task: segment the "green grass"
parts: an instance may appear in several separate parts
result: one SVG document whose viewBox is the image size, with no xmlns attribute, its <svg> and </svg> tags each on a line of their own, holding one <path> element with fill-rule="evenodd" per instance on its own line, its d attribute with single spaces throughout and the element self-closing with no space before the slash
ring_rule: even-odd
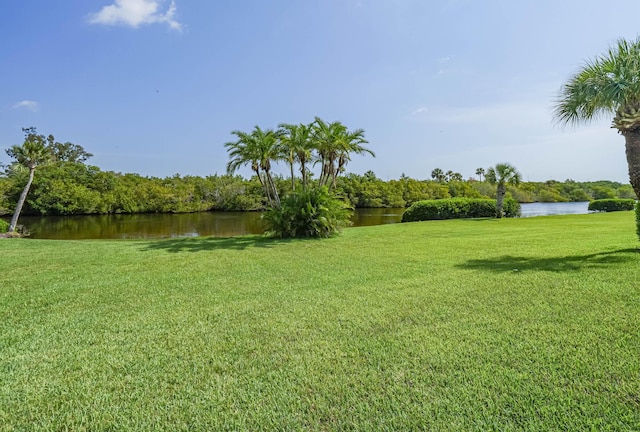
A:
<svg viewBox="0 0 640 432">
<path fill-rule="evenodd" d="M 259 237 L 182 239 L 151 241 L 63 241 L 0 239 L 0 430 L 540 430 L 640 430 L 640 256 L 632 211 L 616 213 L 505 220 L 450 220 L 347 229 L 338 237 L 325 240 L 272 240 Z"/>
</svg>

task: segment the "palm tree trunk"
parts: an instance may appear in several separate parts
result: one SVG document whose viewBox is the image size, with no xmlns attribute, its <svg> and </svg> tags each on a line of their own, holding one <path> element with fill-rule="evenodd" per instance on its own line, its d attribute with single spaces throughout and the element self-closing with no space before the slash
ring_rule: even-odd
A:
<svg viewBox="0 0 640 432">
<path fill-rule="evenodd" d="M 260 183 L 263 189 L 263 191 L 268 201 L 270 207 L 272 201 L 269 193 L 269 189 L 259 169 L 256 169 L 255 171 L 259 180 Z"/>
<path fill-rule="evenodd" d="M 28 181 L 23 190 L 20 196 L 18 201 L 8 229 L 9 232 L 15 232 L 17 225 L 18 219 L 25 201 L 34 177 L 35 168 L 31 168 L 29 174 Z"/>
<path fill-rule="evenodd" d="M 295 184 L 294 169 L 294 165 L 292 161 L 290 164 L 291 177 L 292 193 L 295 194 Z"/>
<path fill-rule="evenodd" d="M 302 186 L 303 192 L 306 192 L 307 178 L 307 176 L 305 162 L 306 161 L 302 160 L 300 161 L 301 165 L 301 169 L 302 181 Z"/>
<path fill-rule="evenodd" d="M 635 129 L 633 130 L 624 132 L 626 156 L 628 164 L 628 169 L 630 182 L 637 197 L 640 199 L 640 130 Z"/>
<path fill-rule="evenodd" d="M 497 210 L 496 217 L 498 218 L 502 218 L 503 216 L 503 206 L 504 198 L 506 194 L 506 187 L 503 185 L 498 185 L 497 187 L 496 200 L 496 204 Z"/>
<path fill-rule="evenodd" d="M 270 192 L 270 196 L 274 197 L 273 198 L 273 205 L 277 206 L 278 208 L 280 205 L 280 201 L 277 189 L 269 170 L 265 170 L 265 172 L 267 180 L 266 182 L 269 186 Z"/>
</svg>

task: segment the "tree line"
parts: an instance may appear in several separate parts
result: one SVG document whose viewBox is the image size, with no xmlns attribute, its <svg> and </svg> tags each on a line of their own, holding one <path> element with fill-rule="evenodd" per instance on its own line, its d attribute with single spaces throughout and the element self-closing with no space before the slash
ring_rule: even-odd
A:
<svg viewBox="0 0 640 432">
<path fill-rule="evenodd" d="M 24 201 L 23 214 L 38 215 L 109 214 L 120 213 L 174 213 L 208 211 L 266 211 L 270 203 L 295 190 L 304 190 L 311 185 L 326 185 L 345 198 L 352 207 L 407 207 L 419 200 L 462 197 L 477 198 L 496 198 L 498 185 L 488 181 L 485 168 L 476 170 L 477 178 L 463 179 L 462 174 L 437 168 L 431 171 L 429 179 L 414 179 L 403 174 L 398 180 L 382 180 L 372 170 L 363 174 L 345 173 L 345 167 L 352 154 L 373 154 L 365 146 L 363 130 L 350 131 L 339 122 L 327 123 L 317 118 L 314 123 L 307 125 L 281 125 L 277 130 L 256 128 L 248 133 L 234 131 L 237 140 L 226 144 L 230 157 L 226 174 L 202 177 L 177 174 L 166 178 L 142 176 L 138 174 L 104 171 L 88 162 L 92 155 L 78 144 L 56 142 L 53 136 L 39 135 L 34 127 L 25 129 L 25 145 L 12 147 L 6 152 L 16 160 L 0 173 L 0 215 L 9 215 L 14 211 L 24 192 L 26 184 L 30 184 L 30 190 Z M 614 198 L 635 198 L 631 185 L 608 181 L 578 182 L 569 179 L 564 181 L 520 182 L 506 186 L 506 194 L 521 202 L 559 202 Z M 273 174 L 272 163 L 285 162 L 290 170 L 289 176 Z M 248 179 L 234 174 L 236 169 L 245 164 L 252 168 L 254 175 Z M 312 170 L 314 163 L 320 166 L 318 178 Z M 29 183 L 33 171 L 30 165 L 39 172 Z M 298 175 L 293 174 L 297 166 Z"/>
<path fill-rule="evenodd" d="M 38 215 L 106 214 L 111 213 L 161 213 L 211 211 L 255 211 L 267 209 L 268 200 L 257 174 L 248 179 L 234 174 L 213 175 L 204 177 L 176 175 L 164 178 L 143 176 L 137 174 L 106 171 L 85 162 L 62 160 L 39 167 L 24 205 L 23 214 Z M 457 197 L 496 198 L 496 187 L 484 180 L 438 181 L 431 179 L 416 179 L 403 175 L 398 179 L 382 180 L 372 170 L 362 174 L 348 173 L 336 178 L 336 190 L 345 196 L 353 207 L 406 207 L 419 200 Z M 546 182 L 522 182 L 517 186 L 507 186 L 507 194 L 520 202 L 560 202 L 612 198 L 634 198 L 633 190 L 630 185 L 610 181 L 584 182 L 550 180 Z M 7 168 L 0 176 L 0 215 L 11 215 L 30 174 L 25 170 Z M 292 189 L 291 179 L 280 175 L 272 175 L 272 181 L 281 196 Z M 296 178 L 294 183 L 300 190 L 303 186 L 302 179 Z M 312 178 L 307 178 L 309 184 L 317 181 Z"/>
</svg>

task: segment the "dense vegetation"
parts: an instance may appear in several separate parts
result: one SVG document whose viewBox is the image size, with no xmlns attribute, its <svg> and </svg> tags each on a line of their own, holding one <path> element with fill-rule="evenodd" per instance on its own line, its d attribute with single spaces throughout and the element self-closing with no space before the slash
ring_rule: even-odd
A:
<svg viewBox="0 0 640 432">
<path fill-rule="evenodd" d="M 595 200 L 590 202 L 588 208 L 589 211 L 601 211 L 605 212 L 620 211 L 627 211 L 634 210 L 636 204 L 636 200 L 630 199 L 602 199 L 600 200 Z"/>
<path fill-rule="evenodd" d="M 79 145 L 56 142 L 53 136 L 38 135 L 33 127 L 25 129 L 26 139 L 35 138 L 46 143 L 52 161 L 39 166 L 24 205 L 23 214 L 49 215 L 194 212 L 214 210 L 231 211 L 267 210 L 270 202 L 297 190 L 323 185 L 346 198 L 351 207 L 408 207 L 416 201 L 449 198 L 496 198 L 499 183 L 485 176 L 485 169 L 479 168 L 476 172 L 477 177 L 464 180 L 462 174 L 435 168 L 428 180 L 414 179 L 403 175 L 397 180 L 381 180 L 371 170 L 361 175 L 344 172 L 351 154 L 371 153 L 361 145 L 365 142 L 361 129 L 351 132 L 338 122 L 326 123 L 317 118 L 311 125 L 281 125 L 277 131 L 256 129 L 250 133 L 234 132 L 239 141 L 226 144 L 230 152 L 229 173 L 204 177 L 175 175 L 167 178 L 147 177 L 132 173 L 125 174 L 103 170 L 86 162 L 92 155 Z M 635 199 L 631 185 L 607 181 L 579 183 L 569 179 L 563 182 L 550 180 L 545 182 L 520 182 L 505 184 L 507 196 L 521 202 L 546 202 L 585 201 L 616 198 Z M 16 163 L 8 166 L 0 174 L 0 216 L 12 214 L 31 173 Z M 250 165 L 256 174 L 248 179 L 231 173 L 242 164 Z M 291 172 L 288 177 L 274 174 L 272 164 L 278 161 L 288 166 Z M 318 179 L 309 168 L 315 162 L 321 167 Z M 15 146 L 8 150 L 9 155 L 16 155 Z M 296 177 L 293 172 L 296 164 L 300 175 Z M 271 146 L 253 145 L 266 142 Z M 339 147 L 330 147 L 338 141 Z"/>
<path fill-rule="evenodd" d="M 362 129 L 351 131 L 340 122 L 327 122 L 317 117 L 311 124 L 281 124 L 277 130 L 265 129 L 255 126 L 252 132 L 232 131 L 238 140 L 226 144 L 230 159 L 227 168 L 229 174 L 233 174 L 239 166 L 246 165 L 251 167 L 263 188 L 264 194 L 267 200 L 267 212 L 265 219 L 268 233 L 278 237 L 328 237 L 338 232 L 350 222 L 350 213 L 346 210 L 349 206 L 337 187 L 337 180 L 346 171 L 345 167 L 353 154 L 368 154 L 375 156 L 373 152 L 364 146 L 367 142 Z M 291 186 L 284 196 L 284 200 L 272 173 L 272 164 L 283 161 L 289 166 Z M 313 172 L 308 168 L 311 163 L 321 165 L 320 173 L 317 181 L 310 181 Z M 300 172 L 300 181 L 296 182 L 296 170 Z"/>
<path fill-rule="evenodd" d="M 352 212 L 344 200 L 329 191 L 326 186 L 312 188 L 285 196 L 280 205 L 272 207 L 264 214 L 264 220 L 267 226 L 267 233 L 272 236 L 281 238 L 304 237 L 324 238 L 329 237 L 333 234 L 339 232 L 350 223 Z"/>
<path fill-rule="evenodd" d="M 266 202 L 261 184 L 255 176 L 248 180 L 237 175 L 214 175 L 205 177 L 176 175 L 168 178 L 146 177 L 135 174 L 124 174 L 108 171 L 101 171 L 98 167 L 75 162 L 56 162 L 39 168 L 24 206 L 23 214 L 58 214 L 62 215 L 112 213 L 175 212 L 191 212 L 213 210 L 264 210 Z M 484 181 L 475 180 L 440 182 L 433 180 L 420 180 L 403 176 L 397 180 L 382 180 L 370 171 L 363 175 L 347 174 L 337 179 L 337 187 L 348 199 L 353 207 L 406 207 L 419 200 L 459 197 L 480 198 L 495 198 L 495 187 Z M 583 182 L 567 181 L 521 182 L 517 187 L 507 186 L 508 194 L 519 202 L 558 202 L 613 198 L 634 198 L 631 185 L 607 181 Z M 13 210 L 28 176 L 28 172 L 10 171 L 0 176 L 0 214 L 9 215 Z M 283 195 L 291 190 L 290 179 L 276 175 L 273 180 Z"/>
<path fill-rule="evenodd" d="M 342 430 L 435 430 L 627 431 L 640 429 L 638 348 L 640 344 L 640 256 L 633 233 L 632 211 L 525 219 L 455 220 L 356 228 L 324 241 L 268 239 L 261 236 L 140 241 L 83 241 L 1 240 L 2 284 L 0 307 L 0 429 L 5 430 Z M 25 257 L 38 265 L 26 272 Z"/>
<path fill-rule="evenodd" d="M 449 199 L 429 200 L 419 201 L 411 205 L 402 215 L 402 222 L 409 222 L 433 220 L 440 220 L 466 218 L 482 218 L 497 217 L 498 208 L 496 200 L 475 198 L 451 198 Z M 520 204 L 511 198 L 503 202 L 501 211 L 505 217 L 515 217 L 520 216 Z"/>
</svg>

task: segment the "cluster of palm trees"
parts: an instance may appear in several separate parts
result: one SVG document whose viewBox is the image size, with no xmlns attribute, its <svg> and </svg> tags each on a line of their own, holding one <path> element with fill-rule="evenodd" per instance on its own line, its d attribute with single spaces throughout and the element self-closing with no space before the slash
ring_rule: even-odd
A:
<svg viewBox="0 0 640 432">
<path fill-rule="evenodd" d="M 374 153 L 365 147 L 367 143 L 362 128 L 351 131 L 340 122 L 326 122 L 317 116 L 311 124 L 280 124 L 277 129 L 262 129 L 256 125 L 251 132 L 231 131 L 238 139 L 225 144 L 230 158 L 226 169 L 231 175 L 241 166 L 250 166 L 262 185 L 266 197 L 270 206 L 275 207 L 280 206 L 280 197 L 273 178 L 272 163 L 285 162 L 290 167 L 291 189 L 295 194 L 296 186 L 295 168 L 298 164 L 303 192 L 309 187 L 312 165 L 320 165 L 320 174 L 316 183 L 319 186 L 327 186 L 330 190 L 336 188 L 336 181 L 353 154 L 369 154 L 375 157 Z"/>
<path fill-rule="evenodd" d="M 453 181 L 463 181 L 463 177 L 461 173 L 450 170 L 446 171 L 446 172 L 439 168 L 436 168 L 431 172 L 431 176 L 434 181 L 441 183 Z"/>
</svg>

